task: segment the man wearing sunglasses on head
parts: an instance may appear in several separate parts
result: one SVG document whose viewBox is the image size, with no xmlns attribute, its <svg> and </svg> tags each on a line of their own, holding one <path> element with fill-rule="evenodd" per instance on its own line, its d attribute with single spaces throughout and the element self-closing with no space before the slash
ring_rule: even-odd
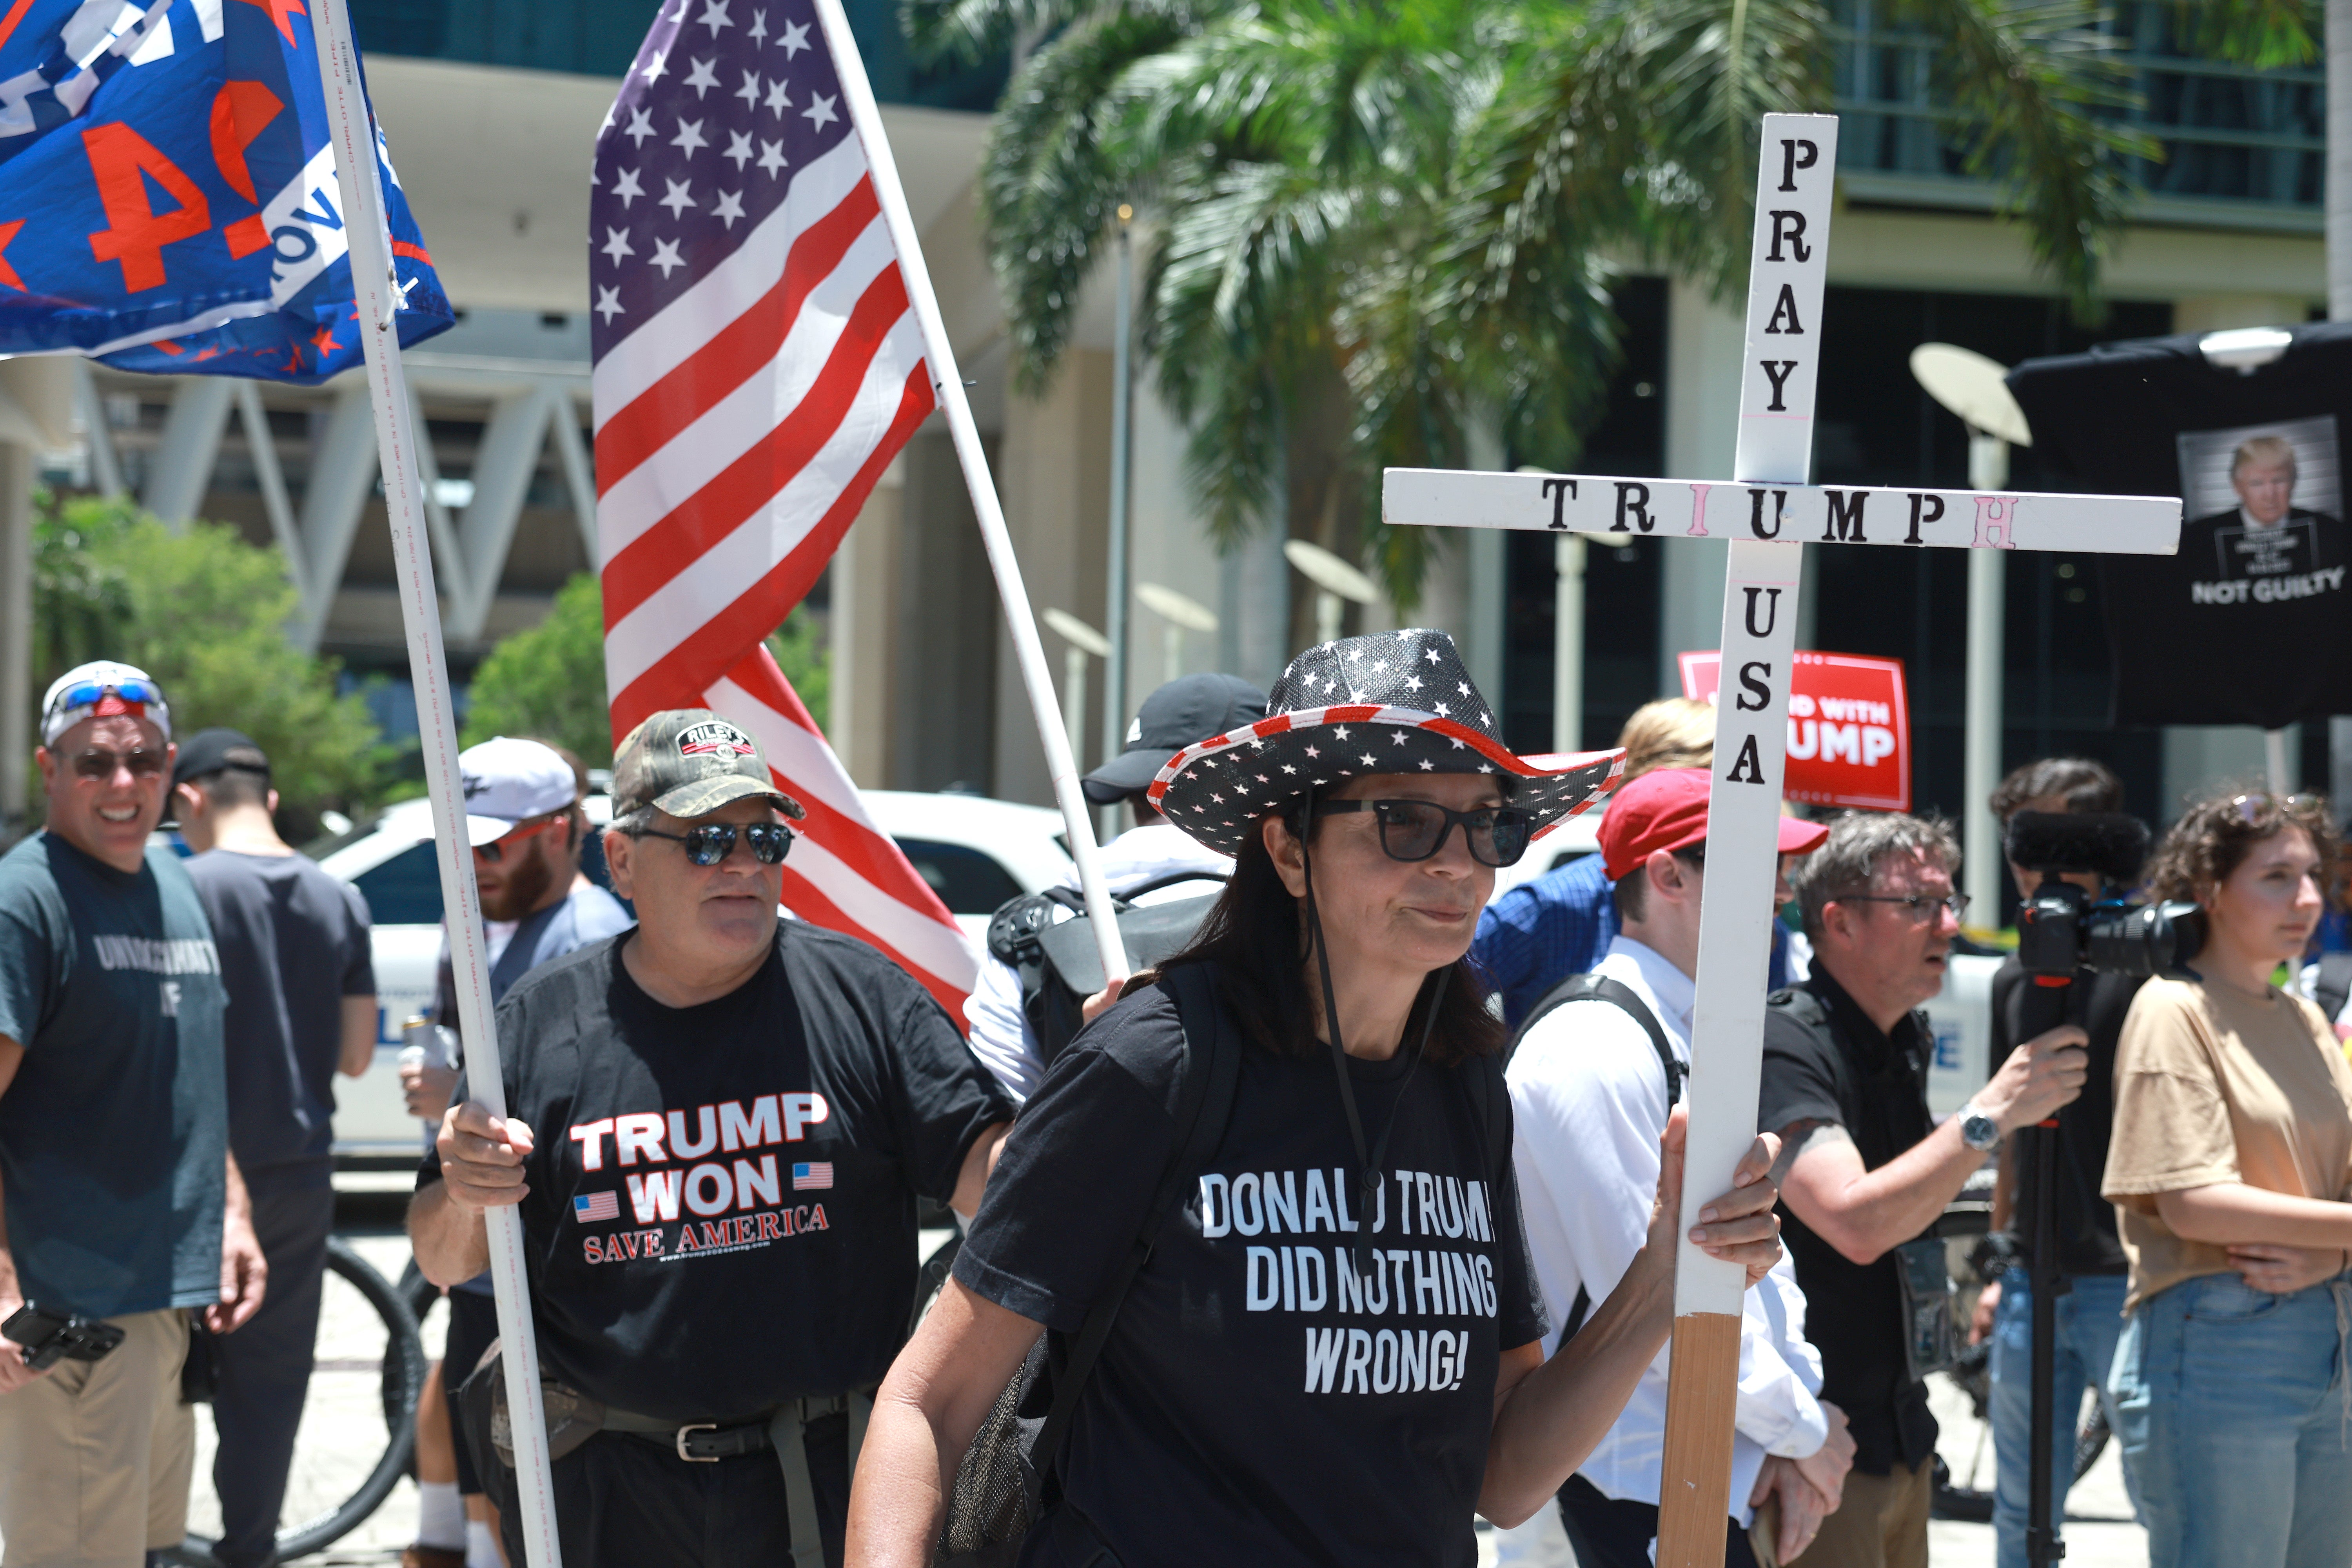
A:
<svg viewBox="0 0 2352 1568">
<path fill-rule="evenodd" d="M 1667 1122 L 1688 1074 L 1707 837 L 1709 772 L 1696 767 L 1652 771 L 1619 789 L 1598 832 L 1602 860 L 1621 928 L 1592 973 L 1564 983 L 1528 1014 L 1507 1072 L 1517 1131 L 1514 1151 L 1529 1247 L 1555 1332 L 1546 1350 L 1554 1352 L 1616 1287 L 1643 1244 Z M 1837 1407 L 1820 1399 L 1821 1358 L 1805 1338 L 1805 1303 L 1785 1257 L 1745 1298 L 1727 1564 L 1753 1568 L 1748 1527 L 1767 1498 L 1778 1500 L 1773 1561 L 1800 1552 L 1837 1500 L 1854 1448 Z M 1667 1403 L 1667 1355 L 1661 1351 L 1614 1425 L 1560 1491 L 1559 1506 L 1581 1568 L 1646 1568 L 1654 1550 Z M 1829 833 L 1822 825 L 1783 816 L 1777 839 L 1783 868 L 1819 847 Z M 1793 896 L 1783 875 L 1774 902 Z"/>
<path fill-rule="evenodd" d="M 459 758 L 467 832 L 488 942 L 488 984 L 494 1006 L 518 980 L 541 965 L 627 929 L 632 920 L 621 902 L 581 873 L 591 828 L 581 801 L 586 791 L 585 772 L 568 752 L 536 740 L 499 736 L 467 748 Z M 419 1521 L 416 1541 L 404 1552 L 403 1568 L 499 1568 L 496 1516 L 460 1431 L 458 1414 L 450 1397 L 499 1332 L 488 1271 L 448 1290 L 449 1321 L 445 1354 L 429 1373 L 417 1410 Z M 409 1108 L 437 1133 L 458 1079 L 457 1061 L 405 1063 L 401 1073 Z M 435 1019 L 455 1040 L 458 1021 L 453 967 L 445 943 L 438 965 Z"/>
<path fill-rule="evenodd" d="M 1926 1568 L 1937 1424 L 1928 1408 L 1925 1375 L 1949 1364 L 1956 1349 L 1944 1242 L 1934 1231 L 1945 1207 L 2008 1134 L 2051 1115 L 2082 1093 L 2087 1069 L 2079 1031 L 2055 1031 L 2019 1046 L 1973 1100 L 1938 1125 L 1931 1121 L 1925 1087 L 1934 1036 L 1921 1005 L 1939 990 L 1968 900 L 1953 891 L 1959 847 L 1945 824 L 1898 814 L 1854 813 L 1835 823 L 1824 846 L 1801 863 L 1793 879 L 1815 961 L 1804 984 L 1775 994 L 1766 1016 L 1759 1127 L 1780 1133 L 1784 1231 L 1824 1366 L 1823 1394 L 1845 1411 L 1857 1451 L 1840 1507 L 1794 1563 L 1809 1568 Z"/>
<path fill-rule="evenodd" d="M 850 1468 L 877 1384 L 900 1344 L 914 1300 L 919 1194 L 975 1209 L 992 1148 L 1013 1110 L 928 992 L 869 945 L 777 912 L 801 805 L 778 790 L 754 738 L 712 712 L 657 712 L 624 740 L 614 762 L 614 819 L 604 840 L 616 890 L 636 903 L 638 927 L 533 972 L 509 992 L 497 1015 L 509 1116 L 499 1121 L 473 1100 L 450 1110 L 410 1211 L 411 1234 L 426 1276 L 451 1282 L 486 1266 L 485 1210 L 519 1205 L 544 1373 L 568 1418 L 551 1438 L 555 1505 L 564 1560 L 579 1568 L 728 1560 L 816 1567 L 839 1561 Z M 520 1525 L 509 1510 L 502 1521 L 510 1557 L 520 1560 Z M 484 1479 L 510 1489 L 513 1471 L 499 1466 Z M 480 1461 L 486 1432 L 468 1419 Z"/>
<path fill-rule="evenodd" d="M 173 853 L 146 843 L 163 816 L 173 752 L 164 696 L 143 670 L 99 662 L 68 672 L 45 695 L 37 760 L 46 791 L 46 826 L 0 860 L 0 1530 L 9 1562 L 134 1565 L 183 1541 L 194 1452 L 193 1416 L 179 1396 L 191 1308 L 224 1334 L 244 1324 L 261 1305 L 267 1271 L 229 1144 L 223 1048 L 225 993 L 217 951 L 195 888 Z M 37 1372 L 26 1357 L 77 1319 L 104 1320 L 77 1351 Z"/>
</svg>

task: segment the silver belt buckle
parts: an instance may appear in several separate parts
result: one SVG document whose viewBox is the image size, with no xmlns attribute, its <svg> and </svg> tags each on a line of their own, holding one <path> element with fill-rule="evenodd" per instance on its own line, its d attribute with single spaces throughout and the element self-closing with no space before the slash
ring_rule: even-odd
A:
<svg viewBox="0 0 2352 1568">
<path fill-rule="evenodd" d="M 681 1426 L 676 1430 L 674 1445 L 678 1458 L 686 1462 L 718 1463 L 718 1456 L 695 1456 L 688 1453 L 687 1447 L 688 1437 L 695 1432 L 717 1430 L 717 1423 L 703 1423 Z"/>
</svg>

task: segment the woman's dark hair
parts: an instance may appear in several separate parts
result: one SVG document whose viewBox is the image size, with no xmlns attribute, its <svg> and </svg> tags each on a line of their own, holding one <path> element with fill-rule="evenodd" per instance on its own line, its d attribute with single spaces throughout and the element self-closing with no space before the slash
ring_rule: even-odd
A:
<svg viewBox="0 0 2352 1568">
<path fill-rule="evenodd" d="M 1162 963 L 1162 970 L 1187 963 L 1210 964 L 1221 994 L 1242 1034 L 1250 1043 L 1277 1056 L 1309 1057 L 1318 1053 L 1306 967 L 1312 955 L 1305 932 L 1301 900 L 1288 892 L 1265 845 L 1261 827 L 1253 826 L 1236 854 L 1234 873 L 1189 945 Z M 1440 1066 L 1500 1051 L 1509 1037 L 1502 1024 L 1487 1010 L 1486 983 L 1466 955 L 1454 964 L 1429 1037 L 1428 1058 Z M 1438 973 L 1433 971 L 1406 1022 L 1406 1039 L 1418 1040 Z"/>
<path fill-rule="evenodd" d="M 2324 897 L 2332 905 L 2337 902 L 2336 883 L 2343 841 L 2326 803 L 2311 795 L 2279 796 L 2255 792 L 2216 795 L 2194 803 L 2166 832 L 2146 870 L 2146 892 L 2150 899 L 2204 900 L 2242 865 L 2255 846 L 2292 825 L 2307 833 L 2320 861 L 2319 880 Z"/>
</svg>

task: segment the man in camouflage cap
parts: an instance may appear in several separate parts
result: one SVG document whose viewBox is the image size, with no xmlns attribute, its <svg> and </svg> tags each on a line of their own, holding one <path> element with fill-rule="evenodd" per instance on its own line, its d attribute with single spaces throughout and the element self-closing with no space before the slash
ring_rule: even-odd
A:
<svg viewBox="0 0 2352 1568">
<path fill-rule="evenodd" d="M 777 788 L 754 737 L 708 710 L 669 710 L 652 714 L 625 737 L 616 753 L 612 790 L 614 827 L 649 811 L 677 818 L 700 818 L 739 800 L 762 797 L 790 819 L 803 819 L 804 807 Z"/>
<path fill-rule="evenodd" d="M 811 1567 L 839 1559 L 851 1467 L 874 1386 L 889 1365 L 914 1303 L 917 1194 L 975 1211 L 990 1155 L 1013 1110 L 929 993 L 869 945 L 777 911 L 800 805 L 777 788 L 754 736 L 707 710 L 656 713 L 619 747 L 605 847 L 615 892 L 635 901 L 639 927 L 538 968 L 509 991 L 497 1014 L 509 1115 L 496 1121 L 461 1091 L 421 1173 L 409 1222 L 421 1268 L 436 1283 L 456 1282 L 487 1265 L 486 1209 L 518 1205 L 544 1375 L 560 1388 L 552 1478 L 562 1556 L 574 1568 L 705 1563 L 704 1542 L 734 1560 Z M 513 1491 L 513 1472 L 490 1456 L 487 1420 L 473 1432 L 493 1493 Z M 511 1559 L 520 1560 L 519 1515 L 508 1505 L 501 1517 Z"/>
</svg>

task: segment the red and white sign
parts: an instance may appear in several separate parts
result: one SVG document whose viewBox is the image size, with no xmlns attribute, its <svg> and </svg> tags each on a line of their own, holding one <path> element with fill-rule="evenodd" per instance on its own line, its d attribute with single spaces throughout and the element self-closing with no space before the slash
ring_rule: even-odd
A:
<svg viewBox="0 0 2352 1568">
<path fill-rule="evenodd" d="M 1904 664 L 1900 658 L 1797 651 L 1789 702 L 1787 765 L 1784 789 L 1787 799 L 1816 805 L 1907 812 L 1911 803 L 1911 754 Z M 1715 703 L 1720 680 L 1720 654 L 1708 650 L 1678 655 L 1685 696 Z"/>
</svg>

